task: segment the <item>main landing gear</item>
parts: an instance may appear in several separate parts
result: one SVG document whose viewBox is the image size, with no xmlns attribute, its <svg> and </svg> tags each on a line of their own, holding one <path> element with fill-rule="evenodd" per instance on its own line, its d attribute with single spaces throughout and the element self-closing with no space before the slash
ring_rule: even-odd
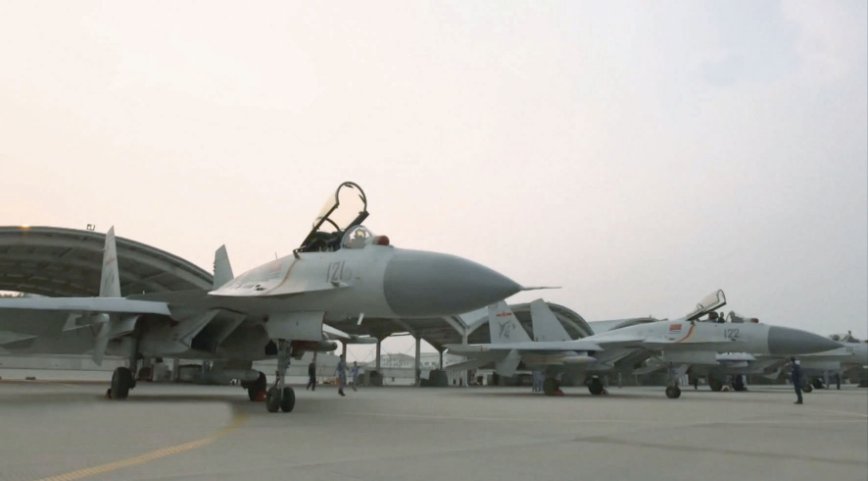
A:
<svg viewBox="0 0 868 481">
<path fill-rule="evenodd" d="M 597 376 L 593 376 L 586 381 L 586 384 L 590 393 L 593 395 L 601 395 L 605 393 L 605 388 L 603 383 L 601 379 Z"/>
<path fill-rule="evenodd" d="M 126 367 L 117 367 L 113 373 L 110 387 L 106 392 L 106 397 L 109 399 L 113 399 L 122 400 L 127 398 L 131 389 L 135 387 L 136 383 L 132 370 Z"/>
<path fill-rule="evenodd" d="M 278 354 L 275 384 L 268 390 L 266 400 L 266 407 L 268 411 L 273 413 L 278 411 L 289 412 L 293 410 L 295 402 L 295 396 L 293 388 L 285 385 L 285 374 L 290 364 L 291 346 L 288 341 L 282 339 L 278 341 Z"/>
</svg>

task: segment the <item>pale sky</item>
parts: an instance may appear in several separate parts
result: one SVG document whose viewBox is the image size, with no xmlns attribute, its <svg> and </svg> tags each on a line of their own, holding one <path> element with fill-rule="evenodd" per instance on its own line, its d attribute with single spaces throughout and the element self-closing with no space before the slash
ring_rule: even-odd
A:
<svg viewBox="0 0 868 481">
<path fill-rule="evenodd" d="M 7 1 L 0 5 L 0 224 L 115 227 L 118 235 L 154 245 L 210 269 L 214 250 L 225 242 L 237 273 L 289 252 L 302 240 L 325 197 L 343 180 L 357 181 L 369 195 L 370 227 L 402 247 L 452 253 L 483 263 L 526 285 L 558 285 L 560 290 L 519 294 L 511 302 L 527 301 L 542 295 L 593 320 L 649 315 L 672 318 L 688 312 L 703 295 L 723 287 L 732 309 L 768 322 L 829 334 L 848 331 L 865 338 L 868 324 L 868 12 L 865 1 L 620 2 L 163 2 Z"/>
</svg>

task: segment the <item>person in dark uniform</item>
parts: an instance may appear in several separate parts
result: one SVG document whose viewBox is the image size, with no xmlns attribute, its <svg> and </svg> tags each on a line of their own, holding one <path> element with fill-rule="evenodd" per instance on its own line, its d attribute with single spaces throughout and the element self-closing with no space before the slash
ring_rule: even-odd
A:
<svg viewBox="0 0 868 481">
<path fill-rule="evenodd" d="M 307 384 L 306 389 L 310 389 L 310 390 L 314 391 L 317 383 L 316 376 L 316 363 L 313 359 L 308 366 L 308 372 L 309 380 Z"/>
<path fill-rule="evenodd" d="M 341 354 L 338 363 L 336 367 L 336 374 L 338 385 L 338 394 L 341 396 L 345 396 L 344 389 L 346 385 L 347 379 L 347 367 L 345 359 L 345 354 Z"/>
<path fill-rule="evenodd" d="M 799 360 L 792 356 L 791 361 L 792 365 L 791 378 L 797 398 L 797 401 L 793 404 L 803 404 L 802 391 L 802 374 Z"/>
</svg>

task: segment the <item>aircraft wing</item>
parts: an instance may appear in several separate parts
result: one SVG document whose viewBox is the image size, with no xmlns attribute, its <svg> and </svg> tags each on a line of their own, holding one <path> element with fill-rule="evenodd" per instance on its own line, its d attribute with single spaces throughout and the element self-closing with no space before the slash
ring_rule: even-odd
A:
<svg viewBox="0 0 868 481">
<path fill-rule="evenodd" d="M 102 313 L 149 314 L 171 315 L 168 306 L 165 302 L 137 300 L 123 298 L 103 297 L 26 297 L 16 298 L 0 299 L 0 310 L 41 311 L 63 311 L 73 313 L 81 313 L 85 312 Z"/>
<path fill-rule="evenodd" d="M 505 343 L 487 344 L 450 344 L 445 346 L 453 353 L 458 354 L 470 354 L 486 352 L 508 352 L 514 350 L 524 352 L 550 352 L 573 351 L 600 351 L 604 349 L 598 344 L 594 342 L 586 342 L 582 340 L 575 341 L 564 341 L 542 342 L 526 341 Z"/>
<path fill-rule="evenodd" d="M 502 353 L 502 355 L 489 357 L 482 355 L 457 363 L 451 364 L 444 367 L 448 370 L 477 369 L 487 364 L 495 362 L 501 359 L 507 353 Z"/>
</svg>

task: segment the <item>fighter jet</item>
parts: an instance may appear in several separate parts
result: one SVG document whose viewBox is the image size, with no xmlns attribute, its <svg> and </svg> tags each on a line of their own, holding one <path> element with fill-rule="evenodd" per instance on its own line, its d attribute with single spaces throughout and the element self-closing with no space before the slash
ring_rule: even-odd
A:
<svg viewBox="0 0 868 481">
<path fill-rule="evenodd" d="M 490 344 L 456 345 L 447 346 L 451 352 L 472 358 L 480 356 L 496 363 L 497 372 L 503 375 L 512 375 L 521 360 L 530 368 L 544 369 L 547 376 L 543 387 L 546 394 L 554 394 L 559 388 L 558 376 L 585 374 L 587 386 L 592 394 L 601 394 L 604 390 L 602 381 L 593 374 L 626 369 L 654 355 L 666 361 L 669 372 L 666 394 L 668 398 L 678 398 L 682 394 L 677 382 L 691 364 L 715 362 L 716 353 L 742 351 L 781 355 L 823 351 L 838 345 L 827 339 L 807 332 L 789 328 L 756 324 L 734 327 L 714 322 L 699 322 L 698 318 L 726 304 L 724 292 L 719 290 L 702 300 L 690 314 L 675 320 L 636 324 L 571 341 L 557 320 L 542 302 L 532 304 L 534 331 L 538 341 L 532 341 L 503 301 L 489 308 L 489 322 L 493 340 Z M 504 342 L 505 333 L 512 341 Z"/>
<path fill-rule="evenodd" d="M 728 387 L 735 391 L 746 391 L 745 375 L 757 375 L 773 379 L 777 378 L 788 367 L 791 355 L 770 355 L 753 352 L 727 352 L 716 354 L 714 363 L 693 363 L 689 369 L 691 376 L 695 378 L 705 377 L 711 390 L 720 391 Z M 809 393 L 813 386 L 818 387 L 828 382 L 828 375 L 857 375 L 859 370 L 868 365 L 868 345 L 849 335 L 832 335 L 827 339 L 839 344 L 836 348 L 826 351 L 799 355 L 805 382 L 804 390 Z M 745 316 L 730 311 L 726 317 L 718 316 L 717 322 L 728 324 L 731 329 L 759 322 L 758 318 Z M 651 359 L 641 373 L 646 373 L 665 368 L 666 364 L 662 360 Z"/>
<path fill-rule="evenodd" d="M 845 377 L 856 379 L 865 376 L 868 369 L 868 341 L 863 341 L 856 338 L 849 332 L 845 334 L 838 334 L 829 336 L 830 339 L 840 343 L 841 347 L 832 350 L 800 356 L 800 360 L 803 376 L 806 380 L 805 390 L 810 393 L 813 387 L 819 388 L 828 386 L 830 374 L 836 376 L 839 384 L 841 379 Z"/>
<path fill-rule="evenodd" d="M 849 334 L 830 335 L 828 339 L 839 343 L 839 347 L 826 351 L 807 354 L 798 356 L 802 370 L 804 381 L 803 391 L 807 392 L 827 386 L 831 376 L 836 376 L 839 385 L 842 378 L 858 379 L 868 371 L 868 341 L 861 341 Z M 705 375 L 711 390 L 719 391 L 729 384 L 736 392 L 748 389 L 743 382 L 743 375 L 752 374 L 762 375 L 771 379 L 777 378 L 788 366 L 790 358 L 786 356 L 768 356 L 740 352 L 721 355 L 718 366 L 699 366 L 690 369 L 700 375 Z M 730 311 L 727 319 L 735 323 L 744 322 L 742 317 Z"/>
<path fill-rule="evenodd" d="M 276 383 L 267 391 L 266 405 L 269 412 L 293 410 L 295 393 L 284 381 L 291 357 L 300 358 L 305 351 L 333 350 L 336 345 L 323 335 L 324 323 L 336 319 L 399 318 L 411 324 L 413 318 L 454 315 L 476 309 L 520 291 L 522 287 L 505 276 L 472 261 L 451 255 L 396 248 L 385 235 L 375 235 L 361 224 L 368 216 L 366 195 L 357 184 L 344 181 L 326 203 L 306 238 L 292 253 L 234 277 L 225 246 L 216 251 L 214 289 L 121 296 L 113 228 L 106 234 L 100 297 L 0 299 L 0 312 L 7 312 L 0 330 L 26 335 L 3 347 L 12 352 L 16 344 L 30 350 L 91 350 L 95 362 L 100 363 L 107 352 L 128 357 L 130 366 L 115 369 L 107 395 L 113 399 L 124 399 L 135 385 L 134 374 L 140 358 L 171 357 L 220 360 L 219 367 L 242 381 L 252 400 L 267 388 L 265 374 L 250 369 L 253 360 L 277 357 Z"/>
</svg>

